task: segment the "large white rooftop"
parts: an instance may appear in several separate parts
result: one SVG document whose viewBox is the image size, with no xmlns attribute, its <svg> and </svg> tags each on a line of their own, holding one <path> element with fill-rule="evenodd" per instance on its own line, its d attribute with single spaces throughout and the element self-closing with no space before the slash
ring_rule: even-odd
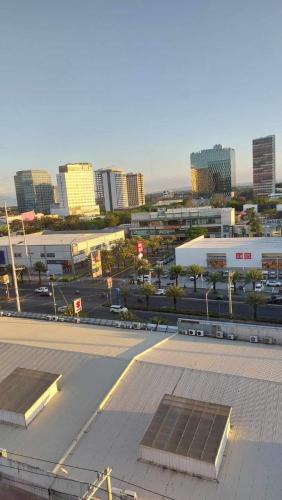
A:
<svg viewBox="0 0 282 500">
<path fill-rule="evenodd" d="M 0 426 L 0 446 L 14 452 L 54 460 L 60 460 L 91 415 L 93 419 L 72 450 L 65 455 L 64 466 L 70 477 L 93 482 L 93 472 L 70 469 L 67 464 L 100 470 L 107 466 L 113 467 L 113 476 L 155 491 L 158 495 L 113 479 L 113 485 L 137 491 L 141 500 L 157 500 L 162 495 L 178 500 L 242 500 L 272 500 L 282 498 L 281 468 L 282 448 L 282 350 L 280 346 L 244 343 L 204 338 L 193 338 L 177 335 L 167 338 L 158 333 L 142 332 L 7 318 L 0 318 L 0 381 L 17 366 L 63 374 L 62 390 L 26 431 Z M 232 427 L 217 482 L 209 481 L 138 461 L 138 446 L 164 394 L 167 394 L 231 406 L 232 410 L 231 423 Z M 99 412 L 94 413 L 122 373 L 123 377 Z"/>
<path fill-rule="evenodd" d="M 120 233 L 122 234 L 124 230 L 119 229 L 111 231 L 106 231 L 82 233 L 69 232 L 69 233 L 60 232 L 43 234 L 39 233 L 28 234 L 26 237 L 27 244 L 36 246 L 37 245 L 67 245 L 74 244 L 80 242 L 87 241 L 95 239 L 104 239 L 105 237 L 114 236 Z M 12 241 L 13 245 L 24 245 L 24 239 L 22 235 L 12 236 Z M 8 246 L 9 242 L 7 236 L 5 236 L 0 238 L 0 246 Z"/>
<path fill-rule="evenodd" d="M 263 252 L 282 252 L 282 237 L 262 237 L 240 238 L 204 238 L 204 236 L 200 236 L 177 247 L 177 249 L 191 248 L 196 249 L 205 249 L 208 251 L 216 250 L 233 249 L 240 252 L 240 248 L 248 249 L 250 252 L 253 249 L 259 249 Z"/>
</svg>

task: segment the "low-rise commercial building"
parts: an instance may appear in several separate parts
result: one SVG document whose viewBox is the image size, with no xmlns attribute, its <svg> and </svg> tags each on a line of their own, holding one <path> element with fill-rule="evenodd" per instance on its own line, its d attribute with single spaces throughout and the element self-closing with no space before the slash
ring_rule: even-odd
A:
<svg viewBox="0 0 282 500">
<path fill-rule="evenodd" d="M 157 211 L 132 213 L 131 218 L 131 235 L 139 237 L 157 236 L 168 237 L 175 236 L 179 239 L 187 239 L 187 231 L 192 227 L 206 227 L 209 237 L 228 237 L 232 236 L 232 229 L 235 223 L 235 212 L 234 208 L 217 208 L 207 207 L 187 208 L 181 207 L 172 209 L 159 208 Z"/>
<path fill-rule="evenodd" d="M 198 264 L 204 268 L 225 269 L 247 269 L 252 268 L 276 270 L 282 269 L 282 237 L 271 238 L 267 237 L 245 238 L 227 238 L 223 239 L 211 238 L 205 238 L 201 236 L 177 247 L 175 251 L 176 255 L 176 263 L 183 266 L 187 266 L 193 264 Z"/>
<path fill-rule="evenodd" d="M 12 237 L 13 250 L 16 266 L 32 268 L 36 262 L 42 262 L 46 267 L 48 271 L 57 274 L 62 274 L 66 272 L 76 273 L 87 261 L 92 252 L 105 248 L 109 248 L 117 242 L 124 239 L 124 231 L 120 229 L 108 229 L 99 231 L 87 233 L 68 233 L 60 232 L 43 234 L 39 233 L 28 235 L 26 237 L 27 247 L 25 244 L 23 236 L 16 236 Z M 5 267 L 11 263 L 11 259 L 8 238 L 3 236 L 0 240 L 0 269 Z"/>
</svg>

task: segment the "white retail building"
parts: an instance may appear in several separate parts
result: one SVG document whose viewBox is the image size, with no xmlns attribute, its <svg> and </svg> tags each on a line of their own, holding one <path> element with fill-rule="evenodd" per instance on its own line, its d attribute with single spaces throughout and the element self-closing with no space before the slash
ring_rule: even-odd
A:
<svg viewBox="0 0 282 500">
<path fill-rule="evenodd" d="M 188 266 L 192 264 L 197 264 L 204 268 L 213 268 L 218 269 L 222 268 L 233 269 L 247 269 L 251 268 L 268 269 L 273 269 L 275 270 L 282 269 L 282 237 L 230 238 L 204 238 L 204 236 L 200 236 L 177 247 L 175 251 L 176 255 L 176 264 L 184 266 Z"/>
</svg>

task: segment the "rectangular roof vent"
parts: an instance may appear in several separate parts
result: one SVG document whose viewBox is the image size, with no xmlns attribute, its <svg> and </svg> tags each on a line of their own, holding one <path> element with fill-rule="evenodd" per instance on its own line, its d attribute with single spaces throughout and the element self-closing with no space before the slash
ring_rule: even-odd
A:
<svg viewBox="0 0 282 500">
<path fill-rule="evenodd" d="M 165 394 L 140 444 L 140 455 L 141 459 L 176 470 L 207 478 L 216 479 L 218 474 L 230 427 L 231 406 L 227 406 Z"/>
<path fill-rule="evenodd" d="M 58 391 L 58 382 L 63 375 L 18 367 L 0 383 L 0 422 L 12 424 L 27 427 L 35 417 L 47 404 L 50 400 Z"/>
</svg>

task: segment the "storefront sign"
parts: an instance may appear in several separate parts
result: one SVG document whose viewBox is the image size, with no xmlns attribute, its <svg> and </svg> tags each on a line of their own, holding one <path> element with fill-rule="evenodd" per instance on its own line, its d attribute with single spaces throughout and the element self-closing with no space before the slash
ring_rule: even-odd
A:
<svg viewBox="0 0 282 500">
<path fill-rule="evenodd" d="M 91 268 L 91 272 L 92 278 L 96 278 L 102 275 L 101 252 L 100 251 L 100 250 L 96 250 L 96 251 L 91 252 L 90 256 Z"/>
<path fill-rule="evenodd" d="M 143 256 L 144 246 L 142 241 L 138 241 L 136 244 L 136 251 L 138 258 L 142 258 Z"/>
<path fill-rule="evenodd" d="M 73 301 L 73 305 L 74 313 L 76 314 L 80 312 L 81 310 L 82 312 L 82 305 L 81 298 L 78 298 Z"/>
<path fill-rule="evenodd" d="M 251 260 L 252 256 L 253 255 L 249 252 L 236 252 L 236 259 L 239 260 Z"/>
</svg>

